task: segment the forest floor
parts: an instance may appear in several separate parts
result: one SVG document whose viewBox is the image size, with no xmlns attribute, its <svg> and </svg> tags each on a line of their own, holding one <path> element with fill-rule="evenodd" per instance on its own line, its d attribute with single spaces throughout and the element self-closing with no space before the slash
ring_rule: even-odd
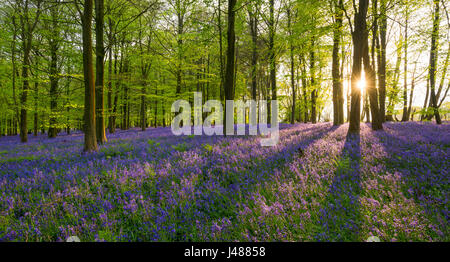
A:
<svg viewBox="0 0 450 262">
<path fill-rule="evenodd" d="M 281 125 L 279 145 L 272 147 L 260 147 L 260 137 L 239 137 L 173 136 L 169 128 L 148 129 L 145 133 L 135 129 L 108 135 L 109 142 L 93 154 L 82 154 L 83 135 L 79 133 L 48 139 L 43 135 L 30 138 L 30 143 L 23 145 L 18 143 L 18 137 L 0 137 L 0 241 L 64 241 L 70 236 L 77 236 L 84 241 L 364 241 L 371 236 L 377 236 L 383 241 L 450 241 L 449 215 L 450 183 L 450 126 L 448 122 L 440 126 L 430 123 L 409 122 L 405 123 L 386 123 L 384 131 L 373 132 L 368 124 L 362 124 L 360 137 L 346 137 L 348 126 L 334 127 L 330 123 L 313 124 Z"/>
</svg>

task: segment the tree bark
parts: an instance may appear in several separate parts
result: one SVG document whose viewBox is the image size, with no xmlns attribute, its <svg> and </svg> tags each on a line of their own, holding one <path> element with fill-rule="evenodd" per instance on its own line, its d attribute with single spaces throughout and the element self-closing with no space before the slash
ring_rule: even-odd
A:
<svg viewBox="0 0 450 262">
<path fill-rule="evenodd" d="M 426 119 L 427 115 L 427 107 L 429 99 L 430 87 L 429 75 L 428 74 L 427 83 L 426 94 L 423 107 L 423 112 L 420 119 L 422 121 Z"/>
<path fill-rule="evenodd" d="M 14 28 L 13 33 L 13 37 L 11 49 L 12 72 L 12 91 L 14 107 L 14 115 L 11 119 L 11 126 L 9 135 L 11 135 L 15 134 L 15 132 L 12 126 L 17 123 L 16 122 L 20 117 L 19 111 L 19 107 L 17 102 L 16 93 L 16 77 L 20 76 L 19 75 L 17 71 L 16 62 L 16 44 L 18 35 L 17 34 L 17 27 L 15 18 L 13 15 L 12 19 L 13 27 Z"/>
<path fill-rule="evenodd" d="M 430 97 L 434 116 L 437 124 L 440 125 L 442 122 L 439 113 L 437 105 L 437 100 L 435 91 L 436 77 L 436 68 L 438 57 L 438 41 L 439 36 L 440 6 L 440 0 L 434 0 L 435 9 L 434 11 L 433 28 L 431 44 L 430 55 L 430 67 L 429 71 L 430 85 L 431 95 Z"/>
<path fill-rule="evenodd" d="M 302 55 L 301 61 L 302 67 L 301 77 L 303 93 L 303 103 L 304 119 L 304 123 L 306 123 L 309 121 L 308 106 L 307 99 L 308 95 L 307 86 L 306 65 L 306 60 Z"/>
<path fill-rule="evenodd" d="M 103 144 L 107 142 L 106 134 L 105 130 L 104 111 L 104 61 L 105 53 L 103 33 L 104 31 L 104 0 L 95 0 L 95 20 L 96 28 L 95 26 L 96 40 L 96 67 L 95 90 L 95 97 L 96 119 L 96 139 L 99 144 Z"/>
<path fill-rule="evenodd" d="M 408 61 L 408 13 L 408 9 L 406 12 L 405 30 L 404 49 L 405 53 L 404 70 L 404 79 L 403 100 L 403 107 L 402 122 L 405 122 L 409 120 L 408 109 L 408 102 L 407 87 Z"/>
<path fill-rule="evenodd" d="M 296 99 L 295 78 L 295 66 L 294 53 L 293 36 L 291 7 L 287 7 L 288 26 L 289 34 L 290 40 L 289 38 L 290 52 L 290 67 L 291 79 L 292 99 L 291 120 L 290 119 L 291 124 L 294 124 L 296 119 Z"/>
<path fill-rule="evenodd" d="M 108 54 L 108 93 L 107 97 L 108 119 L 108 127 L 110 134 L 112 130 L 112 121 L 113 123 L 112 116 L 112 82 L 113 54 L 113 49 L 114 45 L 113 40 L 113 34 L 112 30 L 113 30 L 111 18 L 108 18 L 108 28 L 109 26 L 108 43 L 109 47 Z"/>
<path fill-rule="evenodd" d="M 39 99 L 38 90 L 38 84 L 37 78 L 34 84 L 34 131 L 33 129 L 34 136 L 37 136 L 38 130 L 38 97 Z"/>
<path fill-rule="evenodd" d="M 158 119 L 158 100 L 159 99 L 155 98 L 154 101 L 154 127 L 157 128 L 158 126 L 157 117 Z M 155 96 L 156 98 L 157 97 L 158 93 L 158 87 L 159 86 L 155 85 Z"/>
<path fill-rule="evenodd" d="M 407 108 L 408 119 L 412 118 L 412 121 L 414 121 L 413 116 L 411 118 L 412 103 L 414 94 L 415 84 L 415 79 L 417 64 L 417 60 L 414 67 L 414 69 L 411 82 L 411 86 L 409 103 L 408 110 Z"/>
<path fill-rule="evenodd" d="M 48 135 L 49 138 L 53 138 L 57 136 L 56 116 L 57 112 L 57 106 L 58 86 L 59 78 L 58 73 L 59 75 L 58 68 L 58 56 L 57 52 L 59 47 L 58 42 L 59 33 L 57 27 L 58 26 L 57 15 L 58 10 L 54 7 L 51 8 L 52 24 L 52 29 L 50 43 L 50 54 L 51 52 L 50 70 L 50 115 Z"/>
<path fill-rule="evenodd" d="M 85 91 L 84 121 L 84 151 L 89 152 L 98 150 L 96 135 L 95 108 L 95 95 L 94 74 L 93 70 L 92 45 L 92 28 L 93 6 L 93 0 L 84 0 L 84 8 L 82 18 L 82 29 L 83 51 L 83 67 Z"/>
<path fill-rule="evenodd" d="M 369 0 L 360 0 L 358 10 L 355 10 L 354 21 L 355 27 L 352 33 L 353 45 L 353 63 L 352 67 L 351 90 L 351 106 L 350 115 L 349 134 L 355 133 L 359 134 L 360 130 L 360 122 L 361 100 L 361 91 L 358 84 L 362 76 L 362 64 L 363 56 L 368 45 L 367 41 L 367 37 L 366 18 L 369 4 Z M 368 55 L 368 49 L 367 52 Z"/>
<path fill-rule="evenodd" d="M 177 59 L 176 78 L 177 82 L 176 89 L 176 94 L 181 94 L 182 80 L 183 55 L 183 47 L 184 19 L 184 13 L 181 9 L 180 2 L 177 2 L 177 11 L 176 9 L 177 15 L 177 55 L 178 55 Z"/>
<path fill-rule="evenodd" d="M 378 101 L 378 95 L 376 87 L 376 77 L 375 72 L 370 62 L 369 54 L 368 50 L 368 38 L 366 38 L 366 46 L 363 58 L 367 90 L 370 102 L 370 112 L 372 120 L 372 130 L 383 130 L 382 122 L 379 109 Z"/>
<path fill-rule="evenodd" d="M 112 107 L 112 112 L 110 118 L 110 132 L 111 134 L 115 133 L 116 128 L 117 110 L 119 94 L 119 82 L 117 78 L 118 76 L 118 71 L 117 69 L 118 61 L 117 48 L 116 51 L 114 55 L 114 72 L 115 82 L 114 99 Z"/>
<path fill-rule="evenodd" d="M 274 8 L 274 0 L 269 0 L 269 10 L 270 14 L 269 23 L 269 48 L 270 70 L 270 79 L 272 94 L 272 100 L 277 100 L 277 96 L 276 75 L 276 58 L 274 42 L 275 40 L 275 29 Z M 270 109 L 269 112 L 271 112 Z"/>
<path fill-rule="evenodd" d="M 227 46 L 227 59 L 225 75 L 224 90 L 226 100 L 234 100 L 233 93 L 234 85 L 233 87 L 234 81 L 235 51 L 235 10 L 236 0 L 228 0 L 228 15 Z M 226 135 L 226 129 L 228 125 L 234 125 L 234 123 L 227 123 L 227 119 L 225 116 L 224 119 L 223 134 Z M 225 104 L 225 113 L 226 111 L 226 102 Z"/>
<path fill-rule="evenodd" d="M 251 74 L 251 81 L 252 95 L 252 99 L 256 101 L 257 91 L 257 63 L 258 58 L 257 49 L 258 25 L 258 21 L 255 13 L 251 11 L 249 11 L 249 23 L 252 41 L 252 45 Z"/>
<path fill-rule="evenodd" d="M 57 96 L 58 80 L 57 63 L 57 59 L 56 46 L 51 45 L 50 50 L 51 48 L 51 55 L 50 78 L 50 112 L 49 128 L 48 135 L 49 138 L 53 138 L 57 136 L 56 118 L 55 114 L 57 114 Z"/>
<path fill-rule="evenodd" d="M 386 99 L 386 59 L 387 37 L 387 13 L 386 0 L 380 0 L 380 15 L 379 19 L 380 23 L 379 27 L 380 29 L 380 40 L 379 38 L 380 45 L 378 57 L 380 58 L 378 65 L 378 83 L 379 93 L 380 115 L 381 121 L 384 122 L 386 121 L 386 105 L 385 107 Z"/>
<path fill-rule="evenodd" d="M 316 110 L 316 104 L 317 92 L 315 84 L 315 58 L 315 54 L 314 47 L 315 43 L 314 36 L 311 42 L 310 61 L 310 85 L 312 89 L 311 92 L 311 123 L 315 124 L 317 121 Z"/>
<path fill-rule="evenodd" d="M 145 61 L 145 54 L 147 54 L 148 54 L 150 50 L 151 38 L 149 35 L 148 39 L 147 48 L 145 53 L 144 54 L 144 50 L 142 40 L 142 30 L 140 29 L 139 32 L 139 46 L 141 59 L 140 60 L 141 75 L 142 79 L 141 84 L 141 88 L 140 121 L 140 126 L 142 131 L 145 131 L 147 127 L 147 79 L 151 64 Z M 140 28 L 143 26 L 140 23 Z"/>
<path fill-rule="evenodd" d="M 333 43 L 332 66 L 333 88 L 333 125 L 339 125 L 343 124 L 344 120 L 343 115 L 343 97 L 342 78 L 342 74 L 340 71 L 340 42 L 342 34 L 343 16 L 343 9 L 342 11 L 343 1 L 341 0 L 338 1 L 334 0 L 334 11 L 335 21 L 333 31 Z"/>
<path fill-rule="evenodd" d="M 370 102 L 370 113 L 372 120 L 372 130 L 379 130 L 383 129 L 380 111 L 379 107 L 379 103 L 378 92 L 376 86 L 376 73 L 375 69 L 374 52 L 372 56 L 373 58 L 372 64 L 369 55 L 369 43 L 367 25 L 363 27 L 364 32 L 365 44 L 363 58 L 364 68 L 366 83 L 366 88 L 367 92 Z M 375 0 L 374 5 L 375 12 L 377 8 L 377 3 Z M 369 122 L 370 120 L 369 115 L 367 112 L 367 118 Z M 375 26 L 374 31 L 375 36 L 377 28 Z M 375 45 L 375 41 L 373 41 L 373 45 Z"/>
<path fill-rule="evenodd" d="M 220 99 L 223 103 L 225 99 L 225 92 L 223 86 L 225 81 L 224 68 L 223 48 L 223 39 L 222 32 L 221 5 L 221 0 L 218 0 L 218 23 L 219 43 L 219 50 L 220 78 Z"/>
</svg>

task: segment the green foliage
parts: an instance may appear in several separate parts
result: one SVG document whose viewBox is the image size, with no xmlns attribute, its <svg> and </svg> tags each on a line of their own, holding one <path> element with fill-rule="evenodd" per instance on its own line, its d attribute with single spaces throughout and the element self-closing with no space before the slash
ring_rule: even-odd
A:
<svg viewBox="0 0 450 262">
<path fill-rule="evenodd" d="M 160 143 L 150 139 L 147 141 L 148 146 L 149 145 L 148 149 L 148 153 L 149 151 L 150 153 L 156 151 L 154 150 L 160 146 Z"/>
<path fill-rule="evenodd" d="M 31 155 L 27 156 L 23 156 L 13 157 L 1 160 L 0 159 L 0 163 L 14 162 L 31 161 L 38 160 L 39 158 L 39 157 L 34 155 Z"/>
<path fill-rule="evenodd" d="M 223 2 L 219 13 L 217 1 L 183 1 L 167 0 L 150 5 L 133 4 L 126 0 L 105 1 L 105 41 L 107 48 L 104 77 L 104 97 L 105 109 L 102 113 L 108 126 L 113 115 L 118 128 L 127 128 L 140 125 L 141 99 L 145 98 L 146 108 L 143 112 L 151 126 L 167 125 L 173 118 L 169 105 L 179 99 L 192 100 L 194 91 L 201 91 L 205 99 L 220 99 L 223 94 L 223 78 L 226 46 L 227 14 L 227 5 Z M 81 21 L 73 23 L 73 12 L 75 3 L 53 4 L 43 1 L 39 11 L 35 0 L 27 1 L 29 18 L 33 19 L 40 15 L 32 34 L 32 48 L 27 101 L 20 102 L 23 92 L 23 35 L 20 17 L 25 14 L 25 5 L 15 0 L 0 3 L 0 46 L 0 132 L 5 133 L 7 120 L 17 120 L 20 109 L 26 109 L 29 116 L 27 122 L 28 129 L 47 130 L 53 118 L 56 122 L 51 125 L 61 131 L 66 128 L 82 129 L 84 104 L 83 61 L 80 48 Z M 276 82 L 280 119 L 289 120 L 292 108 L 292 90 L 290 66 L 293 61 L 297 116 L 310 115 L 313 105 L 311 97 L 313 91 L 317 92 L 316 108 L 322 120 L 331 120 L 332 79 L 329 67 L 332 57 L 334 18 L 334 6 L 332 1 L 324 5 L 321 1 L 310 0 L 300 1 L 275 1 L 274 16 L 276 20 L 273 48 L 277 67 Z M 247 100 L 251 97 L 251 75 L 254 69 L 257 77 L 257 94 L 260 99 L 271 98 L 271 88 L 268 83 L 270 63 L 269 26 L 269 1 L 250 1 L 245 3 L 238 3 L 235 26 L 236 38 L 235 98 Z M 402 101 L 401 97 L 405 40 L 400 27 L 394 26 L 394 21 L 389 21 L 391 44 L 388 49 L 387 82 L 387 113 L 393 114 Z M 421 29 L 411 30 L 408 40 L 411 56 L 427 54 L 430 25 L 428 16 L 416 16 L 422 5 L 408 1 L 389 9 L 389 17 L 399 17 L 399 23 L 403 25 L 405 12 L 409 13 L 411 27 L 417 26 Z M 344 68 L 343 79 L 349 79 L 351 58 L 351 36 L 348 20 L 344 19 L 340 59 Z M 420 70 L 426 72 L 429 59 L 418 59 L 416 88 L 421 89 L 425 80 L 425 76 L 418 76 Z M 437 78 L 445 79 L 445 59 L 446 52 L 439 50 Z M 257 38 L 254 45 L 249 24 L 251 20 L 258 21 Z M 56 73 L 50 73 L 52 58 L 51 47 L 56 47 Z M 343 1 L 350 20 L 355 15 L 351 1 Z M 57 93 L 50 96 L 50 83 L 52 78 L 57 78 Z M 251 63 L 253 47 L 256 48 L 257 63 L 255 69 Z M 442 30 L 440 42 L 445 42 L 448 37 Z M 51 101 L 56 102 L 55 109 L 50 110 Z M 442 114 L 448 114 L 448 110 L 440 109 Z M 345 83 L 344 92 L 349 88 Z"/>
<path fill-rule="evenodd" d="M 212 152 L 213 148 L 213 146 L 209 144 L 203 144 L 202 146 L 205 151 L 205 152 L 209 153 Z"/>
<path fill-rule="evenodd" d="M 100 241 L 113 242 L 117 241 L 117 237 L 115 237 L 113 233 L 108 230 L 98 231 L 98 238 Z"/>
<path fill-rule="evenodd" d="M 180 152 L 184 152 L 188 150 L 188 143 L 187 145 L 184 141 L 183 143 L 180 143 L 176 145 L 172 145 L 171 147 L 175 150 Z"/>
<path fill-rule="evenodd" d="M 147 142 L 150 148 L 151 148 L 157 147 L 161 144 L 153 140 L 149 139 Z"/>
<path fill-rule="evenodd" d="M 125 156 L 134 149 L 132 145 L 127 143 L 121 143 L 119 144 L 110 146 L 106 146 L 101 149 L 100 148 L 100 153 L 104 153 L 104 156 L 107 158 L 111 158 L 121 156 Z"/>
<path fill-rule="evenodd" d="M 341 173 L 345 171 L 350 169 L 350 158 L 347 156 L 342 156 L 341 158 L 334 160 L 336 168 L 338 173 Z"/>
</svg>

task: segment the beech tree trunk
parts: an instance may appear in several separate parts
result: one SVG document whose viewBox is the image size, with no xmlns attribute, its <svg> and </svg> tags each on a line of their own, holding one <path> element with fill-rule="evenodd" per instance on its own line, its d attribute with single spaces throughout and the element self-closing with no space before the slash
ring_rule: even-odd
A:
<svg viewBox="0 0 450 262">
<path fill-rule="evenodd" d="M 234 100 L 233 92 L 234 88 L 234 82 L 235 52 L 235 10 L 236 0 L 228 0 L 228 20 L 227 43 L 227 59 L 225 75 L 224 87 L 225 99 L 228 100 Z M 226 129 L 228 125 L 234 125 L 234 123 L 227 123 L 226 117 L 224 117 L 223 135 L 226 135 Z M 226 102 L 225 105 L 225 109 L 224 114 L 226 111 Z"/>
<path fill-rule="evenodd" d="M 52 24 L 52 34 L 51 38 L 49 42 L 50 46 L 51 59 L 50 64 L 50 115 L 48 137 L 53 138 L 57 136 L 56 118 L 55 114 L 57 114 L 57 106 L 58 86 L 59 78 L 58 73 L 59 75 L 58 68 L 58 56 L 57 52 L 59 47 L 58 42 L 59 33 L 57 27 L 58 26 L 57 15 L 58 10 L 55 7 L 51 8 Z"/>
<path fill-rule="evenodd" d="M 311 123 L 315 124 L 317 121 L 317 111 L 316 105 L 317 91 L 315 80 L 316 75 L 315 70 L 315 55 L 314 48 L 315 42 L 314 37 L 311 42 L 311 47 L 312 49 L 310 53 L 310 85 L 312 89 L 311 94 Z"/>
<path fill-rule="evenodd" d="M 349 132 L 350 134 L 355 133 L 359 134 L 360 130 L 360 122 L 361 100 L 361 91 L 358 84 L 362 76 L 362 61 L 366 46 L 367 46 L 367 37 L 366 18 L 368 9 L 369 1 L 367 0 L 360 0 L 358 10 L 355 10 L 354 21 L 355 27 L 352 33 L 353 45 L 353 63 L 352 67 L 351 88 L 351 102 Z"/>
<path fill-rule="evenodd" d="M 275 28 L 274 7 L 274 0 L 269 0 L 269 10 L 270 14 L 269 23 L 269 49 L 270 71 L 270 82 L 272 94 L 272 100 L 277 100 L 277 96 L 276 75 L 276 65 L 275 42 L 274 44 L 275 38 Z M 269 118 L 270 120 L 270 114 L 271 110 L 269 108 L 268 112 Z M 271 105 L 271 102 L 267 104 Z"/>
<path fill-rule="evenodd" d="M 57 93 L 58 85 L 57 58 L 57 48 L 56 43 L 52 43 L 50 46 L 51 53 L 50 72 L 50 114 L 49 127 L 48 136 L 49 138 L 53 138 L 57 136 L 56 118 L 55 114 L 57 114 Z"/>
<path fill-rule="evenodd" d="M 387 36 L 387 13 L 386 0 L 380 0 L 380 15 L 379 19 L 380 23 L 379 27 L 380 31 L 380 37 L 379 41 L 380 46 L 378 49 L 378 55 L 379 59 L 378 66 L 378 83 L 379 95 L 380 113 L 380 117 L 383 123 L 386 121 L 386 105 L 385 107 L 386 101 L 386 58 Z"/>
<path fill-rule="evenodd" d="M 295 77 L 295 66 L 294 53 L 293 36 L 292 21 L 291 23 L 292 18 L 291 7 L 288 7 L 287 10 L 288 23 L 288 27 L 290 39 L 289 38 L 290 52 L 290 67 L 291 79 L 292 99 L 291 120 L 290 119 L 291 124 L 294 124 L 296 119 L 296 98 Z"/>
<path fill-rule="evenodd" d="M 258 25 L 258 21 L 255 12 L 249 11 L 249 23 L 252 41 L 252 55 L 251 64 L 252 68 L 251 69 L 251 81 L 252 95 L 252 99 L 256 101 L 257 97 L 257 62 L 258 58 L 257 49 Z"/>
<path fill-rule="evenodd" d="M 29 72 L 31 64 L 31 52 L 32 46 L 33 32 L 38 22 L 41 11 L 40 6 L 42 1 L 36 1 L 37 8 L 36 12 L 33 17 L 29 12 L 31 7 L 31 3 L 27 1 L 19 4 L 19 8 L 21 9 L 19 13 L 19 17 L 21 28 L 21 36 L 23 53 L 22 74 L 22 91 L 20 97 L 20 122 L 19 126 L 20 132 L 20 138 L 22 143 L 26 143 L 28 140 L 27 110 L 26 108 L 28 93 L 30 87 L 29 82 Z"/>
<path fill-rule="evenodd" d="M 430 85 L 431 96 L 430 97 L 434 116 L 437 124 L 440 125 L 442 122 L 439 113 L 437 105 L 437 100 L 435 91 L 436 79 L 436 68 L 438 57 L 438 40 L 439 36 L 440 8 L 440 0 L 434 0 L 435 9 L 434 12 L 433 28 L 431 44 L 430 55 L 430 67 L 429 71 Z"/>
<path fill-rule="evenodd" d="M 39 96 L 38 89 L 38 81 L 36 80 L 34 84 L 34 94 L 35 92 L 34 99 L 34 127 L 33 125 L 34 131 L 33 129 L 34 136 L 37 136 L 38 132 L 38 100 Z"/>
<path fill-rule="evenodd" d="M 344 105 L 343 102 L 342 74 L 340 71 L 340 42 L 342 34 L 343 16 L 343 9 L 342 11 L 343 1 L 339 0 L 339 2 L 335 1 L 334 3 L 335 15 L 335 22 L 333 32 L 333 43 L 332 66 L 333 88 L 333 125 L 340 125 L 344 123 L 343 110 Z"/>
<path fill-rule="evenodd" d="M 408 109 L 408 101 L 407 88 L 408 60 L 408 12 L 406 15 L 405 27 L 405 31 L 404 48 L 405 52 L 404 71 L 404 79 L 403 100 L 403 105 L 402 122 L 405 122 L 409 120 Z"/>
<path fill-rule="evenodd" d="M 105 130 L 104 113 L 104 62 L 105 52 L 103 35 L 104 29 L 104 0 L 95 0 L 95 20 L 96 28 L 95 26 L 96 40 L 96 67 L 95 90 L 95 97 L 96 119 L 96 138 L 98 143 L 101 144 L 106 143 L 107 141 Z"/>
<path fill-rule="evenodd" d="M 414 116 L 411 115 L 413 97 L 414 97 L 415 82 L 415 78 L 417 65 L 417 61 L 416 61 L 413 72 L 411 86 L 409 104 L 407 111 L 408 117 L 408 119 L 412 119 L 413 122 L 414 120 Z"/>
<path fill-rule="evenodd" d="M 222 20 L 221 15 L 221 0 L 218 0 L 218 24 L 219 44 L 219 50 L 220 70 L 220 97 L 220 101 L 224 102 L 225 98 L 225 91 L 223 87 L 225 81 L 224 68 L 223 46 Z"/>
<path fill-rule="evenodd" d="M 98 150 L 96 135 L 95 108 L 95 95 L 94 74 L 93 70 L 92 45 L 92 28 L 93 6 L 93 0 L 84 0 L 84 8 L 82 16 L 82 29 L 83 51 L 83 67 L 85 91 L 84 121 L 84 151 L 89 152 Z"/>
</svg>

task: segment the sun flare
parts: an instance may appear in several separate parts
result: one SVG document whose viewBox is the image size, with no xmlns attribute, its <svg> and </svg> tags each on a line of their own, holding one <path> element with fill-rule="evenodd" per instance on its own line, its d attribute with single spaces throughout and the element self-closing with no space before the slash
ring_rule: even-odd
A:
<svg viewBox="0 0 450 262">
<path fill-rule="evenodd" d="M 357 85 L 359 89 L 363 92 L 365 90 L 366 86 L 366 82 L 364 70 L 361 74 L 361 78 L 358 82 Z"/>
</svg>

